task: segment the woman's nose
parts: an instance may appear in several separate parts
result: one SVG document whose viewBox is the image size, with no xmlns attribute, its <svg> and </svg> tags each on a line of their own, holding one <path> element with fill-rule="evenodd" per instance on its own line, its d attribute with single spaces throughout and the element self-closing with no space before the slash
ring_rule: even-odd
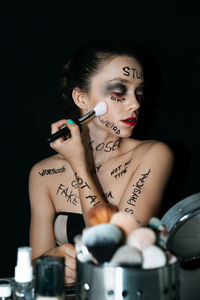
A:
<svg viewBox="0 0 200 300">
<path fill-rule="evenodd" d="M 135 111 L 139 109 L 140 107 L 140 105 L 139 100 L 138 100 L 136 95 L 134 94 L 135 95 L 131 95 L 128 100 L 127 103 L 129 111 L 131 109 Z"/>
</svg>

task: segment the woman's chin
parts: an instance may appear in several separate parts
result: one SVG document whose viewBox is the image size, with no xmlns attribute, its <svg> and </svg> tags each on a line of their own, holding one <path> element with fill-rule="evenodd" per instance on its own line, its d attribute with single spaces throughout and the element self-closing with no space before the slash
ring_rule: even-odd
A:
<svg viewBox="0 0 200 300">
<path fill-rule="evenodd" d="M 119 137 L 122 138 L 127 138 L 131 137 L 131 136 L 133 132 L 134 128 L 130 128 L 128 129 L 124 129 L 120 131 Z"/>
</svg>

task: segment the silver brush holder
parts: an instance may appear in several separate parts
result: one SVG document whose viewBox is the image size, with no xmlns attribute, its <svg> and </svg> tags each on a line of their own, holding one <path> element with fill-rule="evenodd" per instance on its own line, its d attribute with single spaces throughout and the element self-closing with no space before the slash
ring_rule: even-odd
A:
<svg viewBox="0 0 200 300">
<path fill-rule="evenodd" d="M 96 264 L 82 262 L 77 259 L 77 269 L 76 300 L 137 300 L 142 299 L 151 300 L 179 300 L 179 267 L 177 262 L 166 266 L 165 267 L 148 270 L 135 268 L 111 267 L 104 265 L 94 265 Z"/>
</svg>

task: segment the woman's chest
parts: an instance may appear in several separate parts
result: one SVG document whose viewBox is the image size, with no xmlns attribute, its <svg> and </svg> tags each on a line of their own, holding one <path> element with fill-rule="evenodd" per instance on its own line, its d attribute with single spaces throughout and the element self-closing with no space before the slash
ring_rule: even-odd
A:
<svg viewBox="0 0 200 300">
<path fill-rule="evenodd" d="M 117 160 L 113 163 L 111 162 L 101 168 L 97 174 L 100 183 L 104 193 L 108 201 L 113 204 L 118 205 L 121 198 L 132 175 L 134 171 L 134 166 L 132 163 L 132 159 L 130 158 L 122 158 L 118 160 Z"/>
<path fill-rule="evenodd" d="M 111 204 L 118 205 L 121 198 L 125 190 L 130 179 L 134 172 L 135 166 L 134 162 L 130 156 L 125 156 L 118 159 L 113 162 L 111 161 L 101 165 L 96 166 L 95 169 L 91 170 L 91 176 L 95 183 L 103 198 L 108 200 Z M 65 172 L 55 175 L 48 184 L 49 192 L 54 205 L 56 211 L 64 211 L 81 213 L 81 207 L 78 187 L 85 188 L 83 187 L 88 185 L 84 178 L 79 177 L 75 177 L 75 175 L 70 168 L 66 168 Z"/>
</svg>

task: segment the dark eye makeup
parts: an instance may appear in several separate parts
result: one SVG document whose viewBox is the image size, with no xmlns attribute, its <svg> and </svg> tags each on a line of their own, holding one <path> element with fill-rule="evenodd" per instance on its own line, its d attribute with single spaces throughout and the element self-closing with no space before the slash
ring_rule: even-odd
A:
<svg viewBox="0 0 200 300">
<path fill-rule="evenodd" d="M 105 89 L 105 93 L 108 94 L 112 94 L 110 95 L 120 99 L 121 98 L 122 98 L 126 95 L 127 89 L 126 85 L 119 83 L 114 83 L 116 84 L 111 84 L 106 87 Z M 137 87 L 135 91 L 135 95 L 139 103 L 141 103 L 145 97 L 144 96 L 144 88 L 143 83 L 142 85 Z"/>
<path fill-rule="evenodd" d="M 113 95 L 114 96 L 119 98 L 124 97 L 125 94 L 127 90 L 126 86 L 122 84 L 113 84 L 115 85 L 111 85 L 106 88 L 106 90 L 108 93 Z"/>
<path fill-rule="evenodd" d="M 135 94 L 135 95 L 139 103 L 141 103 L 144 99 L 145 98 L 144 93 L 144 87 L 138 87 L 137 89 L 136 87 Z"/>
<path fill-rule="evenodd" d="M 143 102 L 144 98 L 145 98 L 143 94 L 136 94 L 137 101 L 141 104 Z"/>
</svg>

